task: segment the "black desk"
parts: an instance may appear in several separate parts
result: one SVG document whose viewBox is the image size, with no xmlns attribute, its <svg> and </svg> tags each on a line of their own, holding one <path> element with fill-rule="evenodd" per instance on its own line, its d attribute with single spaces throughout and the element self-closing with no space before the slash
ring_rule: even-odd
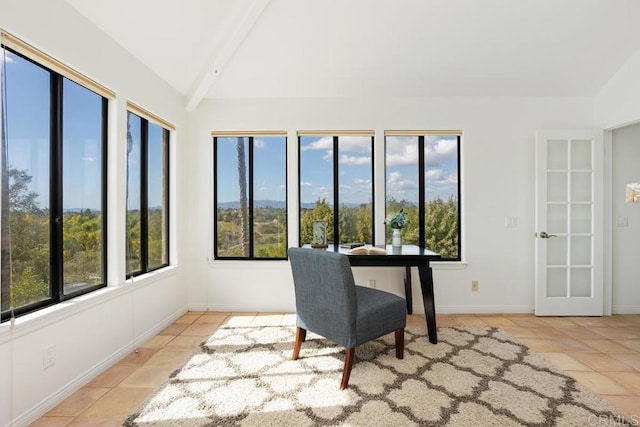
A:
<svg viewBox="0 0 640 427">
<path fill-rule="evenodd" d="M 440 255 L 415 245 L 403 245 L 400 251 L 396 253 L 391 245 L 386 245 L 387 255 L 355 255 L 349 253 L 350 249 L 342 248 L 338 246 L 330 245 L 326 250 L 342 253 L 348 256 L 351 266 L 381 267 L 398 266 L 405 267 L 405 296 L 407 303 L 407 313 L 412 314 L 411 268 L 415 265 L 418 269 L 425 313 L 425 317 L 429 339 L 431 343 L 437 344 L 437 336 L 432 269 L 429 262 L 440 260 Z"/>
</svg>

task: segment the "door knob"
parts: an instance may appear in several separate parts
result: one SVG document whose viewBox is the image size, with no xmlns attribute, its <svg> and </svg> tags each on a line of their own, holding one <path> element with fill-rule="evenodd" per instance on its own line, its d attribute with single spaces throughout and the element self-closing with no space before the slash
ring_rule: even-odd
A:
<svg viewBox="0 0 640 427">
<path fill-rule="evenodd" d="M 549 234 L 544 231 L 543 231 L 539 233 L 539 237 L 545 239 L 555 237 L 557 237 L 557 235 Z"/>
</svg>

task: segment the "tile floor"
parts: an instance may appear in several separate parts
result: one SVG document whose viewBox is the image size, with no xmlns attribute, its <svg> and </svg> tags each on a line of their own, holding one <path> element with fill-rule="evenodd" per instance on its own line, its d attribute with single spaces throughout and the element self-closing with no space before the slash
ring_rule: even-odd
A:
<svg viewBox="0 0 640 427">
<path fill-rule="evenodd" d="M 634 422 L 640 425 L 640 315 L 618 315 L 607 317 L 536 317 L 530 314 L 464 315 L 438 315 L 437 326 L 498 326 L 530 348 L 548 359 L 566 374 L 571 376 L 610 402 Z M 127 356 L 36 421 L 32 426 L 119 426 L 155 389 L 166 381 L 170 373 L 182 365 L 200 342 L 211 335 L 220 324 L 249 325 L 268 325 L 293 324 L 293 314 L 188 312 L 133 353 Z M 408 325 L 425 325 L 423 315 L 416 314 L 408 316 Z"/>
</svg>

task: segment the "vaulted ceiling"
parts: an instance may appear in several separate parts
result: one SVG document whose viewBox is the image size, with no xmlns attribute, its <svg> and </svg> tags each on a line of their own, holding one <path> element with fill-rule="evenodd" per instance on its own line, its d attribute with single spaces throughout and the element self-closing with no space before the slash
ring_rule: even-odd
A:
<svg viewBox="0 0 640 427">
<path fill-rule="evenodd" d="M 234 0 L 67 0 L 72 6 L 185 96 L 187 109 L 194 109 L 203 98 L 433 96 L 594 96 L 628 58 L 640 48 L 640 2 L 634 0 Z"/>
</svg>

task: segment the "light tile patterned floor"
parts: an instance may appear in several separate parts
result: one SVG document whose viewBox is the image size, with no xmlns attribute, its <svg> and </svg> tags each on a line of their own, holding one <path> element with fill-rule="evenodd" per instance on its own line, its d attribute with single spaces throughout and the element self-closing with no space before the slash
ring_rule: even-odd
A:
<svg viewBox="0 0 640 427">
<path fill-rule="evenodd" d="M 549 360 L 560 369 L 600 395 L 636 422 L 640 422 L 640 315 L 618 315 L 606 317 L 537 317 L 525 314 L 465 315 L 437 315 L 437 326 L 495 326 L 501 328 L 536 352 Z M 267 325 L 294 324 L 295 314 L 188 312 L 133 353 L 127 356 L 36 421 L 32 426 L 120 426 L 124 419 L 161 384 L 165 382 L 171 372 L 182 365 L 200 342 L 213 333 L 219 325 Z M 408 325 L 425 326 L 424 316 L 419 314 L 408 315 Z"/>
</svg>

